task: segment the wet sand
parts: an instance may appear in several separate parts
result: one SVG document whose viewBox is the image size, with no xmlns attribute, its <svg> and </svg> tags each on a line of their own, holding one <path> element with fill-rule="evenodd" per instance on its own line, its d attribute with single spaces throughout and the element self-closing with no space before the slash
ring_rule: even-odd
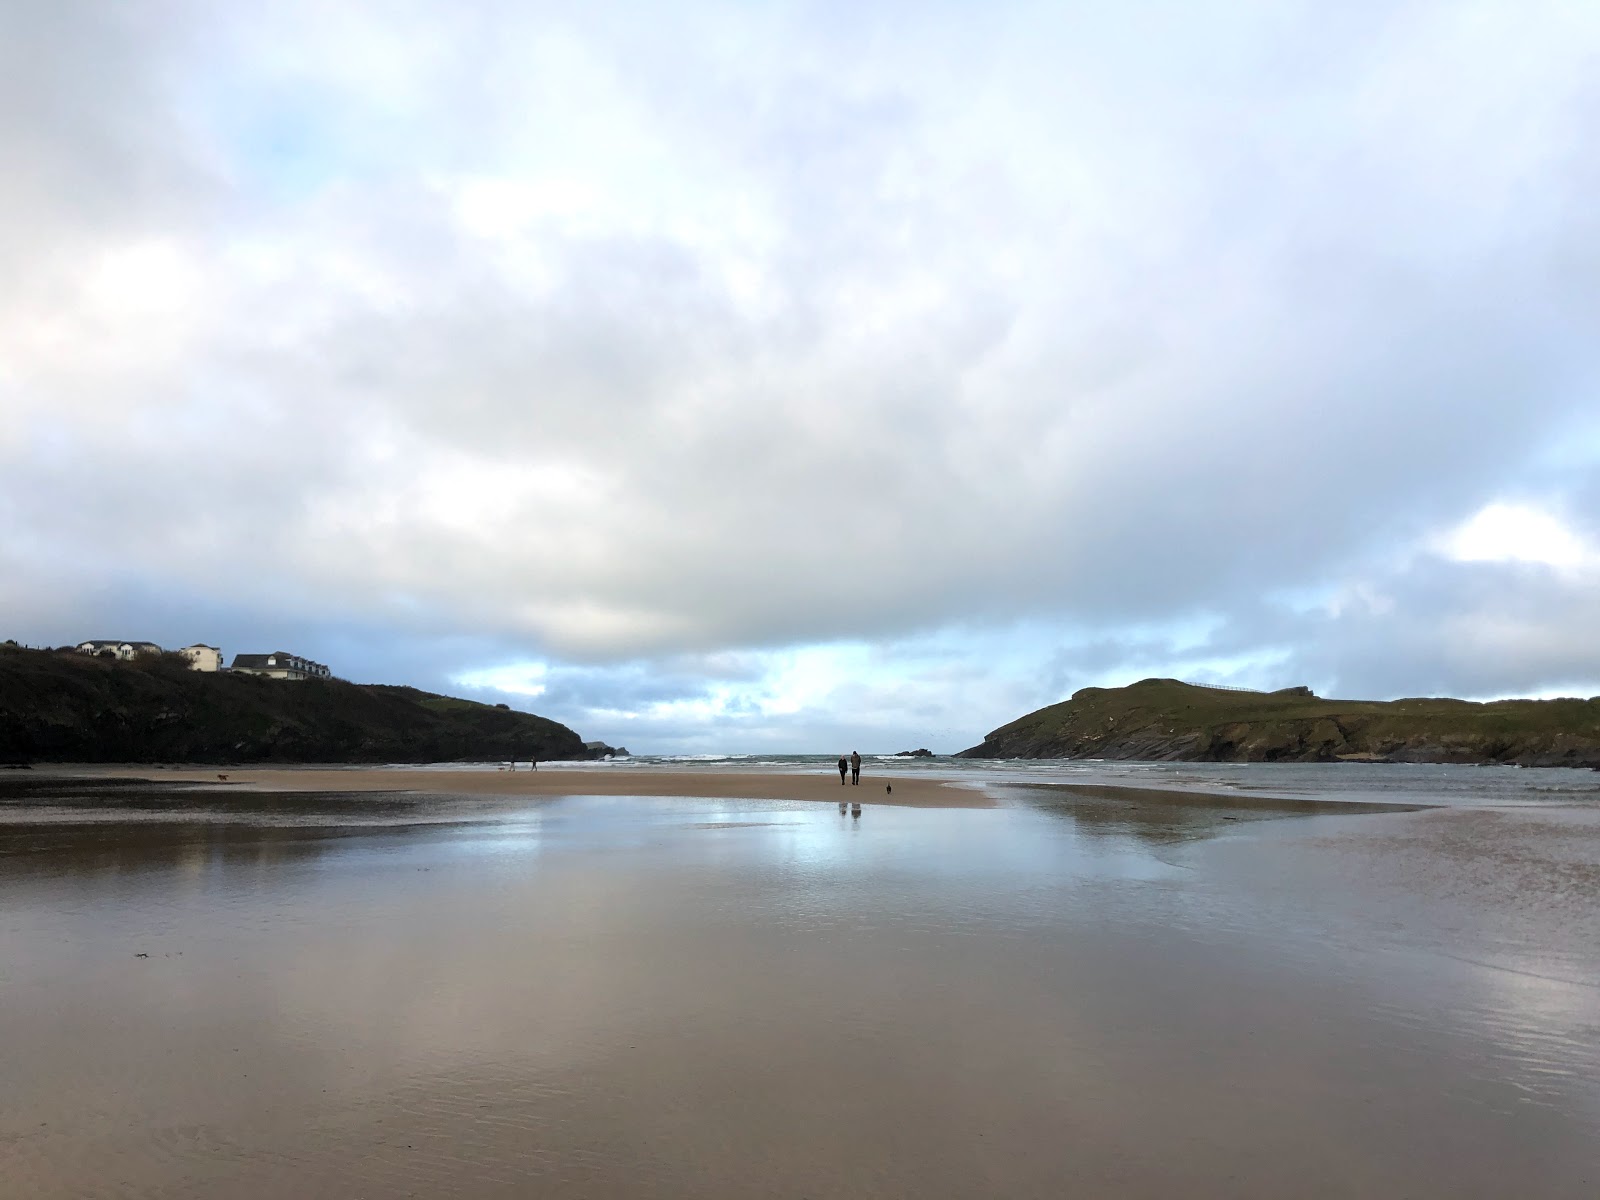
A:
<svg viewBox="0 0 1600 1200">
<path fill-rule="evenodd" d="M 1594 1197 L 1600 1169 L 1600 925 L 1595 916 L 1600 817 L 1591 809 L 1387 812 L 1024 789 L 998 791 L 993 809 L 869 807 L 859 820 L 799 796 L 759 799 L 273 793 L 223 789 L 118 792 L 92 824 L 73 824 L 93 796 L 53 804 L 47 783 L 15 796 L 0 832 L 0 1189 L 9 1196 L 324 1197 L 1063 1197 Z"/>
<path fill-rule="evenodd" d="M 584 768 L 501 771 L 478 769 L 358 767 L 230 768 L 184 766 L 158 770 L 142 765 L 44 767 L 33 774 L 70 778 L 134 778 L 156 783 L 185 783 L 234 789 L 279 792 L 406 792 L 476 796 L 551 797 L 578 795 L 731 798 L 825 802 L 837 804 L 840 800 L 911 807 L 992 807 L 992 802 L 981 789 L 926 777 L 896 775 L 892 780 L 865 775 L 859 785 L 840 785 L 837 773 L 802 773 Z"/>
</svg>

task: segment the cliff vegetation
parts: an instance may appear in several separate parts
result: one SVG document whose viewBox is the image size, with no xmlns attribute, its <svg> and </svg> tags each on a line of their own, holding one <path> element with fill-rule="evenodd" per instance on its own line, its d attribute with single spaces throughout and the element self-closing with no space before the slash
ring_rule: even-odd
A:
<svg viewBox="0 0 1600 1200">
<path fill-rule="evenodd" d="M 1120 689 L 1084 688 L 1065 701 L 1037 710 L 987 734 L 982 744 L 960 753 L 965 758 L 1090 758 L 1156 761 L 1313 762 L 1362 761 L 1600 766 L 1600 698 L 1472 702 L 1443 698 L 1412 698 L 1389 701 L 1322 700 L 1303 687 L 1268 693 L 1211 689 L 1170 679 L 1147 679 Z"/>
<path fill-rule="evenodd" d="M 64 651 L 37 650 L 0 645 L 0 762 L 299 762 L 348 763 L 588 758 L 580 735 L 555 721 L 503 707 L 432 694 L 408 687 L 354 684 L 335 679 L 279 680 L 243 674 L 196 672 L 177 655 L 148 656 L 127 663 Z"/>
</svg>

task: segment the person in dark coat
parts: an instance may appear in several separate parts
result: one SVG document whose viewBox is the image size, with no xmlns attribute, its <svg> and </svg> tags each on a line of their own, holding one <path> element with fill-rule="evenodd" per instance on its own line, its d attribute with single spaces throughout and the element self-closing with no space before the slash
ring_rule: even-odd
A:
<svg viewBox="0 0 1600 1200">
<path fill-rule="evenodd" d="M 849 768 L 849 761 L 845 755 L 841 754 L 838 761 L 838 768 L 842 787 L 845 784 L 847 772 Z"/>
<path fill-rule="evenodd" d="M 852 785 L 858 785 L 859 781 L 861 765 L 861 757 L 857 751 L 851 751 L 850 758 L 851 779 Z"/>
</svg>

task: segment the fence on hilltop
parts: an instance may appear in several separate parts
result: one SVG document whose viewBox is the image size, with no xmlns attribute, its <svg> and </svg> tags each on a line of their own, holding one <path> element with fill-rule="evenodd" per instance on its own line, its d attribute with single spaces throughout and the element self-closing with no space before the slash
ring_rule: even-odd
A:
<svg viewBox="0 0 1600 1200">
<path fill-rule="evenodd" d="M 1272 690 L 1187 681 L 1181 681 L 1190 686 L 1212 690 L 1263 695 L 1281 695 L 1311 697 L 1316 695 L 1309 686 L 1303 685 L 1281 688 Z"/>
</svg>

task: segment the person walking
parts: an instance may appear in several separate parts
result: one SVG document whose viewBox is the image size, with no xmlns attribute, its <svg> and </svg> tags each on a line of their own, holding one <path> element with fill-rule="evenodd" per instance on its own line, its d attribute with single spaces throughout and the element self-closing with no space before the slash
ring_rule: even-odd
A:
<svg viewBox="0 0 1600 1200">
<path fill-rule="evenodd" d="M 846 781 L 847 772 L 849 768 L 849 761 L 842 752 L 838 760 L 838 769 L 842 787 Z"/>
<path fill-rule="evenodd" d="M 852 785 L 858 785 L 859 781 L 861 765 L 861 757 L 858 752 L 852 751 L 850 755 L 851 781 Z"/>
</svg>

